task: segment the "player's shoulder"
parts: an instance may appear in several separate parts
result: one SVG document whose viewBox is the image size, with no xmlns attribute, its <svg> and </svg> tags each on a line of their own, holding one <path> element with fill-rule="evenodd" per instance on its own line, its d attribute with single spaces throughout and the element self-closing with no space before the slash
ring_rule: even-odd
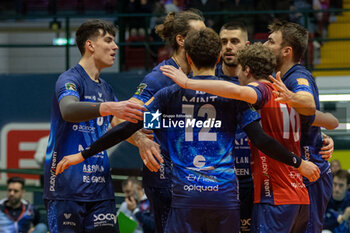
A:
<svg viewBox="0 0 350 233">
<path fill-rule="evenodd" d="M 291 68 L 292 69 L 289 75 L 289 77 L 294 79 L 301 78 L 309 79 L 313 79 L 313 77 L 310 71 L 308 70 L 303 66 L 298 64 Z"/>
<path fill-rule="evenodd" d="M 83 78 L 79 71 L 78 72 L 77 66 L 73 66 L 75 67 L 72 67 L 64 72 L 59 76 L 58 81 L 65 80 L 67 79 L 79 81 Z"/>
</svg>

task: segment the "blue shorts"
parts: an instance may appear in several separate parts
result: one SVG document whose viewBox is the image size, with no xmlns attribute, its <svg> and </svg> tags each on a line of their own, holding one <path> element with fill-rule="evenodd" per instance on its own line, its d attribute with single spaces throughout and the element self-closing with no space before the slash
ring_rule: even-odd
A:
<svg viewBox="0 0 350 233">
<path fill-rule="evenodd" d="M 324 215 L 326 211 L 327 206 L 332 194 L 333 184 L 333 177 L 331 172 L 329 168 L 329 171 L 323 175 L 315 182 L 307 186 L 309 194 L 310 202 L 310 217 L 307 228 L 307 233 L 322 232 L 324 219 Z"/>
<path fill-rule="evenodd" d="M 93 202 L 80 202 L 65 200 L 47 200 L 46 205 L 48 217 L 49 233 L 78 233 L 82 232 L 87 233 L 97 233 L 101 232 L 108 233 L 118 233 L 119 231 L 116 214 L 115 201 L 113 200 L 109 200 Z"/>
<path fill-rule="evenodd" d="M 253 206 L 254 196 L 254 185 L 252 181 L 251 183 L 247 184 L 245 184 L 239 187 L 240 208 L 240 229 L 241 233 L 247 233 L 251 231 L 251 219 Z"/>
<path fill-rule="evenodd" d="M 165 233 L 240 233 L 240 223 L 239 219 L 240 211 L 239 209 L 234 210 L 228 209 L 206 209 L 190 208 L 186 209 L 180 208 L 171 208 L 165 230 Z"/>
<path fill-rule="evenodd" d="M 150 187 L 144 186 L 144 190 L 147 197 L 150 202 L 151 210 L 153 211 L 155 220 L 156 230 L 157 233 L 163 233 L 164 231 L 168 216 L 170 209 L 172 197 L 172 193 L 170 188 L 162 188 Z"/>
<path fill-rule="evenodd" d="M 283 233 L 302 233 L 306 231 L 308 219 L 309 219 L 309 205 L 276 205 L 264 204 L 260 203 L 258 204 L 254 204 L 253 209 L 251 233 L 270 233 L 274 232 Z"/>
</svg>

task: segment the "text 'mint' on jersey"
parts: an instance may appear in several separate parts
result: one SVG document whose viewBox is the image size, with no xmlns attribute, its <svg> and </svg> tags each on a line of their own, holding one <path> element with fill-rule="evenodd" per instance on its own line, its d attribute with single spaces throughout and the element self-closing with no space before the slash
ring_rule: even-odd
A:
<svg viewBox="0 0 350 233">
<path fill-rule="evenodd" d="M 302 176 L 299 171 L 295 168 L 282 163 L 269 157 L 259 150 L 253 145 L 251 145 L 252 160 L 254 161 L 252 166 L 254 186 L 254 203 L 264 203 L 274 205 L 303 204 L 309 204 L 309 196 L 305 185 L 304 185 Z M 267 82 L 255 82 L 248 85 L 256 91 L 258 97 L 254 108 L 258 109 L 261 116 L 261 122 L 263 130 L 270 136 L 274 138 L 290 151 L 299 156 L 301 155 L 300 148 L 301 124 L 299 114 L 292 108 L 286 105 L 275 101 L 273 94 L 273 87 L 271 83 Z"/>
<path fill-rule="evenodd" d="M 161 120 L 162 145 L 166 145 L 173 163 L 173 198 L 172 207 L 179 208 L 216 208 L 234 209 L 239 208 L 237 176 L 236 178 L 234 166 L 234 160 L 232 153 L 237 125 L 239 125 L 243 128 L 252 122 L 260 119 L 258 113 L 250 108 L 247 103 L 235 100 L 223 98 L 198 91 L 183 89 L 176 85 L 172 85 L 159 91 L 146 105 L 149 111 L 162 113 Z M 194 79 L 219 79 L 214 76 L 198 76 Z"/>
<path fill-rule="evenodd" d="M 53 98 L 51 114 L 51 127 L 47 153 L 45 159 L 45 179 L 44 199 L 56 200 L 95 201 L 110 199 L 114 199 L 114 192 L 110 175 L 110 169 L 109 160 L 106 151 L 97 154 L 81 163 L 70 167 L 62 173 L 57 176 L 55 175 L 57 163 L 66 155 L 78 153 L 91 144 L 105 133 L 109 126 L 111 116 L 100 117 L 89 121 L 76 123 L 64 121 L 62 118 L 59 107 L 59 102 L 63 97 L 71 95 L 76 97 L 81 101 L 93 102 L 118 101 L 114 95 L 111 86 L 102 79 L 99 79 L 99 83 L 93 81 L 79 64 L 61 74 L 56 83 L 55 94 Z"/>
</svg>

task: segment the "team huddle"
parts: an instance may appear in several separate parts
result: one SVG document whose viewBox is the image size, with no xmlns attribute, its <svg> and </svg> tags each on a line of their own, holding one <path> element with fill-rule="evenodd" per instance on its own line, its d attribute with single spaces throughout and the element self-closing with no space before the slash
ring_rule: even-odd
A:
<svg viewBox="0 0 350 233">
<path fill-rule="evenodd" d="M 130 100 L 118 102 L 109 84 L 99 77 L 101 70 L 113 64 L 117 47 L 114 41 L 116 31 L 113 25 L 100 20 L 88 21 L 80 26 L 76 34 L 76 41 L 82 55 L 81 62 L 58 77 L 53 103 L 50 138 L 45 163 L 45 197 L 50 232 L 119 232 L 108 158 L 105 150 L 125 139 L 138 147 L 144 164 L 143 173 L 143 186 L 154 214 L 156 232 L 179 233 L 202 233 L 275 232 L 313 233 L 322 231 L 324 213 L 332 192 L 332 177 L 328 161 L 333 149 L 333 141 L 321 132 L 320 127 L 335 129 L 339 123 L 332 114 L 320 112 L 318 90 L 314 79 L 309 71 L 299 64 L 307 48 L 308 32 L 300 25 L 288 22 L 276 21 L 269 25 L 270 33 L 267 42 L 250 44 L 245 26 L 234 22 L 225 24 L 218 34 L 205 26 L 203 17 L 189 10 L 176 13 L 169 13 L 161 24 L 156 27 L 157 34 L 174 49 L 171 58 L 160 63 L 143 80 Z M 142 130 L 144 124 L 141 110 L 146 111 L 170 124 L 154 130 L 154 139 Z"/>
</svg>

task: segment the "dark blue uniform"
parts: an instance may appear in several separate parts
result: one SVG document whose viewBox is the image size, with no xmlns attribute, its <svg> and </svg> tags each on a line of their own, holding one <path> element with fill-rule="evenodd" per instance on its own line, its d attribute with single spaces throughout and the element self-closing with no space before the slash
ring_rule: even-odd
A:
<svg viewBox="0 0 350 233">
<path fill-rule="evenodd" d="M 151 172 L 144 164 L 143 169 L 143 186 L 146 194 L 151 204 L 151 207 L 154 212 L 157 233 L 163 233 L 165 225 L 170 208 L 172 194 L 171 193 L 171 163 L 169 154 L 167 150 L 163 148 L 162 153 L 164 164 L 162 164 L 158 172 Z M 173 59 L 171 58 L 162 62 L 154 68 L 151 73 L 147 74 L 143 80 L 139 85 L 133 97 L 145 103 L 151 99 L 155 95 L 157 91 L 163 88 L 174 84 L 174 82 L 160 71 L 160 67 L 164 65 L 171 65 L 177 68 L 179 68 Z M 160 141 L 160 132 L 156 130 L 154 140 L 164 148 Z"/>
<path fill-rule="evenodd" d="M 249 108 L 248 104 L 240 101 L 223 98 L 197 91 L 183 89 L 176 85 L 172 85 L 159 91 L 146 107 L 152 112 L 160 111 L 162 115 L 161 143 L 170 154 L 173 165 L 172 175 L 173 193 L 172 207 L 167 224 L 165 232 L 178 232 L 180 226 L 182 232 L 239 232 L 239 209 L 238 184 L 234 167 L 234 158 L 232 154 L 236 129 L 238 124 L 242 128 L 260 118 L 258 114 Z M 196 79 L 219 79 L 214 76 L 197 76 Z"/>
<path fill-rule="evenodd" d="M 70 167 L 63 173 L 57 176 L 55 175 L 56 167 L 59 162 L 64 156 L 77 153 L 81 151 L 100 137 L 107 131 L 112 116 L 101 117 L 84 122 L 75 123 L 64 121 L 61 115 L 59 107 L 59 102 L 63 97 L 71 95 L 77 97 L 81 101 L 94 102 L 117 101 L 112 89 L 110 85 L 100 78 L 98 83 L 93 81 L 79 64 L 61 74 L 56 83 L 55 94 L 53 98 L 51 116 L 51 127 L 47 153 L 45 159 L 44 198 L 47 204 L 49 225 L 50 232 L 81 232 L 79 231 L 115 232 L 117 228 L 114 191 L 111 178 L 110 171 L 109 159 L 105 151 L 93 156 L 81 163 Z"/>
<path fill-rule="evenodd" d="M 235 158 L 235 164 L 236 174 L 238 178 L 239 182 L 239 188 L 240 210 L 240 218 L 241 232 L 250 232 L 251 226 L 251 218 L 253 205 L 254 193 L 254 186 L 252 177 L 251 172 L 251 154 L 247 136 L 245 132 L 238 126 L 235 136 L 235 146 L 233 152 L 232 152 Z M 224 74 L 222 70 L 222 65 L 221 63 L 216 66 L 216 76 L 223 80 L 231 82 L 235 84 L 240 85 L 239 81 L 237 76 L 231 77 Z"/>
<path fill-rule="evenodd" d="M 309 160 L 318 166 L 321 172 L 320 177 L 316 182 L 310 183 L 307 179 L 303 179 L 308 189 L 310 200 L 310 216 L 307 233 L 322 232 L 323 222 L 323 218 L 327 205 L 332 193 L 332 176 L 328 162 L 321 158 L 319 152 L 322 146 L 322 137 L 320 127 L 308 127 L 310 119 L 310 117 L 301 116 L 302 129 L 301 140 L 301 150 L 303 159 Z M 305 91 L 310 93 L 313 95 L 317 110 L 320 109 L 318 88 L 311 73 L 302 66 L 296 63 L 283 77 L 282 80 L 288 89 L 294 92 Z M 303 129 L 304 126 L 308 128 Z"/>
</svg>

